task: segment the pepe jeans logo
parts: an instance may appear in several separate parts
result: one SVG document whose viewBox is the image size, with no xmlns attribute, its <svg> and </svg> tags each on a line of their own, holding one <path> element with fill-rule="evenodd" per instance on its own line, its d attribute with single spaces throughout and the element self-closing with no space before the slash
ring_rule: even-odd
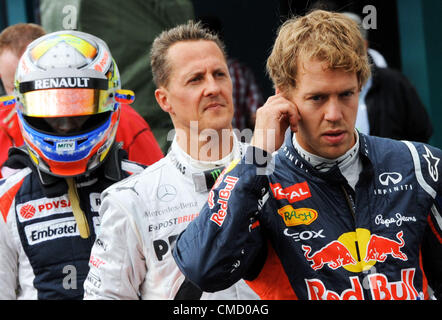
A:
<svg viewBox="0 0 442 320">
<path fill-rule="evenodd" d="M 399 227 L 401 226 L 403 222 L 416 222 L 417 220 L 415 216 L 404 216 L 400 213 L 396 213 L 394 217 L 391 217 L 385 218 L 382 214 L 378 214 L 375 218 L 375 224 L 378 225 L 383 225 L 388 228 L 391 225 L 395 225 Z"/>
<path fill-rule="evenodd" d="M 392 184 L 394 185 L 397 184 L 402 181 L 402 176 L 400 173 L 394 172 L 386 172 L 380 175 L 379 176 L 379 180 L 382 185 L 387 186 L 391 183 Z"/>
</svg>

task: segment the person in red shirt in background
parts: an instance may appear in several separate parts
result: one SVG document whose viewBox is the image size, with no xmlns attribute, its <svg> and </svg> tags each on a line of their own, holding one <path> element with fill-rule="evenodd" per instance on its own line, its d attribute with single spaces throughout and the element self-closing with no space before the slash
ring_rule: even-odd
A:
<svg viewBox="0 0 442 320">
<path fill-rule="evenodd" d="M 5 28 L 0 34 L 0 78 L 7 96 L 0 98 L 0 178 L 10 175 L 10 171 L 3 165 L 8 157 L 8 151 L 11 146 L 20 146 L 24 144 L 23 138 L 21 134 L 15 109 L 15 101 L 13 96 L 14 84 L 14 75 L 20 58 L 29 43 L 38 38 L 46 34 L 45 30 L 39 25 L 30 23 L 21 23 Z M 123 148 L 128 154 L 128 159 L 145 165 L 151 165 L 162 158 L 163 154 L 147 122 L 131 107 L 127 104 L 121 104 L 121 112 L 120 121 L 116 135 L 116 141 L 123 142 Z"/>
</svg>

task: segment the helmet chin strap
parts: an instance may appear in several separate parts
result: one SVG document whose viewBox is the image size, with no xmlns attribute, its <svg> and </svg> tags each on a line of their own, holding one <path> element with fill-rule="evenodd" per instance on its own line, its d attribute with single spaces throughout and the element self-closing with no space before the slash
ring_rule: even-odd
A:
<svg viewBox="0 0 442 320">
<path fill-rule="evenodd" d="M 66 178 L 68 186 L 68 194 L 71 204 L 72 209 L 80 234 L 81 238 L 86 239 L 90 236 L 90 231 L 88 223 L 85 214 L 81 208 L 79 203 L 79 199 L 75 182 L 74 178 Z"/>
</svg>

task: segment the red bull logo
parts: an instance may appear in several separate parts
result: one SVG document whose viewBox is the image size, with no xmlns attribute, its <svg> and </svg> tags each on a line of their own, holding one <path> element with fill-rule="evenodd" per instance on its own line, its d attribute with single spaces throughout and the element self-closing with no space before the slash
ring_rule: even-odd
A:
<svg viewBox="0 0 442 320">
<path fill-rule="evenodd" d="M 304 251 L 304 255 L 307 260 L 314 263 L 310 266 L 315 270 L 321 269 L 326 263 L 329 267 L 334 270 L 344 265 L 352 264 L 356 264 L 357 262 L 352 256 L 347 248 L 342 244 L 338 241 L 333 241 L 310 256 L 309 255 L 311 251 L 311 247 L 305 245 L 301 246 Z"/>
<path fill-rule="evenodd" d="M 419 294 L 413 284 L 415 272 L 415 269 L 401 269 L 401 280 L 397 281 L 389 281 L 387 277 L 383 274 L 371 274 L 367 276 L 368 282 L 362 285 L 358 277 L 350 277 L 351 288 L 345 290 L 340 294 L 332 290 L 328 290 L 322 281 L 318 279 L 313 279 L 305 280 L 309 300 L 364 300 L 365 298 L 363 288 L 368 289 L 370 298 L 374 300 L 411 300 L 422 299 L 424 298 L 423 293 Z"/>
<path fill-rule="evenodd" d="M 403 237 L 403 231 L 401 231 L 396 234 L 396 238 L 400 241 L 399 242 L 380 236 L 373 234 L 370 239 L 367 249 L 367 254 L 364 261 L 369 262 L 367 261 L 373 260 L 383 262 L 387 259 L 387 255 L 389 254 L 393 257 L 405 261 L 407 260 L 407 256 L 402 252 L 401 253 L 401 249 L 405 244 Z"/>
<path fill-rule="evenodd" d="M 395 239 L 391 239 L 381 236 L 375 234 L 371 235 L 370 230 L 359 228 L 355 232 L 351 232 L 341 235 L 338 239 L 331 242 L 315 252 L 312 252 L 312 247 L 305 245 L 301 246 L 307 261 L 312 262 L 311 266 L 315 271 L 321 269 L 326 266 L 333 270 L 342 267 L 351 272 L 361 272 L 369 269 L 377 262 L 384 262 L 388 256 L 405 261 L 408 260 L 407 255 L 401 251 L 405 244 L 403 237 L 403 231 L 398 232 Z"/>
<path fill-rule="evenodd" d="M 220 227 L 221 227 L 223 223 L 227 213 L 228 201 L 231 195 L 231 192 L 234 188 L 239 179 L 239 178 L 233 176 L 227 175 L 223 181 L 227 184 L 223 189 L 219 191 L 219 196 L 216 203 L 220 204 L 220 209 L 216 212 L 212 214 L 210 220 L 215 223 Z"/>
</svg>

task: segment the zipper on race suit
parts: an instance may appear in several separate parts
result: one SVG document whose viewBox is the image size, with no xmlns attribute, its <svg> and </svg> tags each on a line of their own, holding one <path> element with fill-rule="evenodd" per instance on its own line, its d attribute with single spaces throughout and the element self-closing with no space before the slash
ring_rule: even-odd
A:
<svg viewBox="0 0 442 320">
<path fill-rule="evenodd" d="M 353 198 L 349 195 L 347 191 L 343 185 L 340 185 L 342 190 L 343 190 L 344 196 L 345 194 L 346 201 L 352 215 L 354 223 L 355 226 L 356 224 L 356 219 L 355 208 L 355 204 Z"/>
<path fill-rule="evenodd" d="M 356 230 L 356 222 L 355 203 L 352 196 L 348 193 L 344 185 L 340 185 L 343 192 L 345 196 L 346 201 L 353 219 L 354 225 L 353 223 L 354 229 L 355 232 Z M 357 255 L 358 262 L 362 261 L 361 260 L 361 256 L 360 253 L 359 244 L 357 240 L 356 239 L 355 244 Z"/>
</svg>

